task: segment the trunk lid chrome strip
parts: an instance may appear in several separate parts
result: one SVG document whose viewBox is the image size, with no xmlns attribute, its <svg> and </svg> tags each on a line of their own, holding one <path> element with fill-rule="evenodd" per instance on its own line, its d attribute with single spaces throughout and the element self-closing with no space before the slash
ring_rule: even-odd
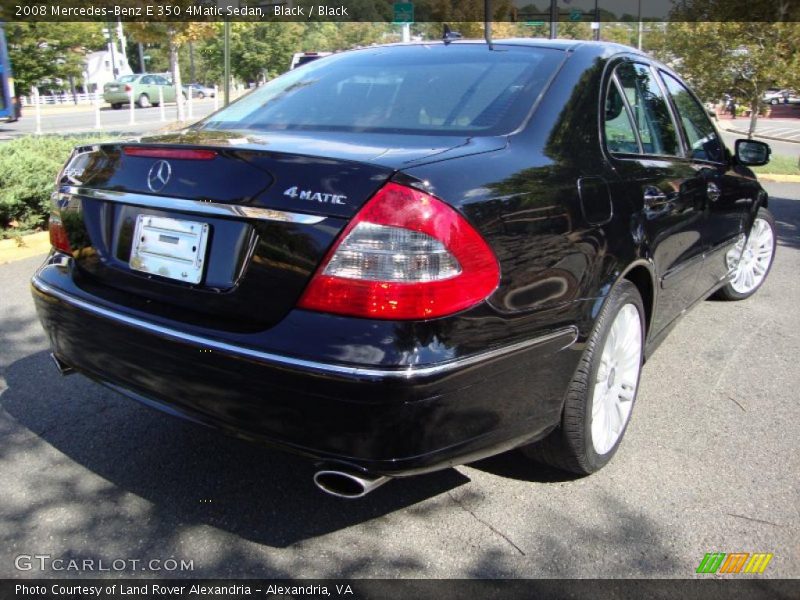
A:
<svg viewBox="0 0 800 600">
<path fill-rule="evenodd" d="M 110 190 L 95 189 L 73 186 L 62 186 L 59 192 L 54 193 L 54 201 L 68 201 L 70 196 L 74 196 L 164 210 L 172 210 L 182 212 L 227 217 L 236 217 L 256 220 L 284 222 L 311 225 L 319 223 L 325 220 L 324 216 L 290 212 L 265 208 L 230 204 L 207 201 L 193 200 Z"/>
</svg>

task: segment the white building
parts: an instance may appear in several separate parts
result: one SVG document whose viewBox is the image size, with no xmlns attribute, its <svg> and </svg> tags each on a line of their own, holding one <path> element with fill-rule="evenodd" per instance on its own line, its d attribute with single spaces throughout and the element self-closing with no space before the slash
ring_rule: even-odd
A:
<svg viewBox="0 0 800 600">
<path fill-rule="evenodd" d="M 84 85 L 87 92 L 91 93 L 98 89 L 102 91 L 104 84 L 108 83 L 115 80 L 112 70 L 111 56 L 111 52 L 107 50 L 90 53 L 85 57 L 85 66 L 83 74 Z M 125 56 L 115 49 L 114 58 L 117 64 L 117 77 L 132 74 L 133 72 Z"/>
</svg>

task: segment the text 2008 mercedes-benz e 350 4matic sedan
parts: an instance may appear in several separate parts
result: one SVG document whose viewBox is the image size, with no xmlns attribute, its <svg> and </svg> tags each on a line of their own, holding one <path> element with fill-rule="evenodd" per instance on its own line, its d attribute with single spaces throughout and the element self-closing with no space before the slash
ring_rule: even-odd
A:
<svg viewBox="0 0 800 600">
<path fill-rule="evenodd" d="M 768 162 L 768 145 L 740 139 L 731 155 L 696 97 L 673 71 L 628 47 L 592 42 L 513 40 L 488 44 L 464 41 L 374 47 L 332 55 L 285 74 L 182 132 L 77 148 L 59 177 L 50 228 L 54 250 L 32 280 L 35 303 L 59 369 L 82 373 L 150 406 L 316 459 L 318 487 L 344 497 L 360 497 L 390 478 L 423 473 L 523 446 L 531 457 L 576 473 L 592 473 L 612 459 L 630 419 L 643 362 L 688 307 L 712 294 L 733 300 L 753 295 L 767 276 L 775 251 L 775 228 L 765 193 L 748 166 Z"/>
</svg>

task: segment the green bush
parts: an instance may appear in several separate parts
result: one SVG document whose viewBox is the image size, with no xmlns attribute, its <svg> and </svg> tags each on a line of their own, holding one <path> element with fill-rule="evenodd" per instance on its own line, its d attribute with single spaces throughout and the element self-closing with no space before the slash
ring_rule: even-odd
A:
<svg viewBox="0 0 800 600">
<path fill-rule="evenodd" d="M 49 214 L 50 196 L 55 186 L 55 178 L 76 145 L 98 141 L 98 136 L 28 136 L 0 144 L 0 230 L 7 228 L 12 221 L 18 222 L 14 230 L 22 231 L 31 230 L 44 225 Z"/>
</svg>

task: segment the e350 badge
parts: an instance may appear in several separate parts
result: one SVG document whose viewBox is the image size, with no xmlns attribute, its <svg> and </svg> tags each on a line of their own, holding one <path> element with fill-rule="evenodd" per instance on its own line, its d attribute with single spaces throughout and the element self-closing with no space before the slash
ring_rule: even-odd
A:
<svg viewBox="0 0 800 600">
<path fill-rule="evenodd" d="M 301 200 L 305 200 L 314 201 L 325 204 L 333 204 L 342 205 L 346 204 L 347 196 L 334 194 L 315 192 L 312 190 L 299 190 L 297 185 L 284 190 L 283 195 L 293 198 L 298 198 Z"/>
</svg>

